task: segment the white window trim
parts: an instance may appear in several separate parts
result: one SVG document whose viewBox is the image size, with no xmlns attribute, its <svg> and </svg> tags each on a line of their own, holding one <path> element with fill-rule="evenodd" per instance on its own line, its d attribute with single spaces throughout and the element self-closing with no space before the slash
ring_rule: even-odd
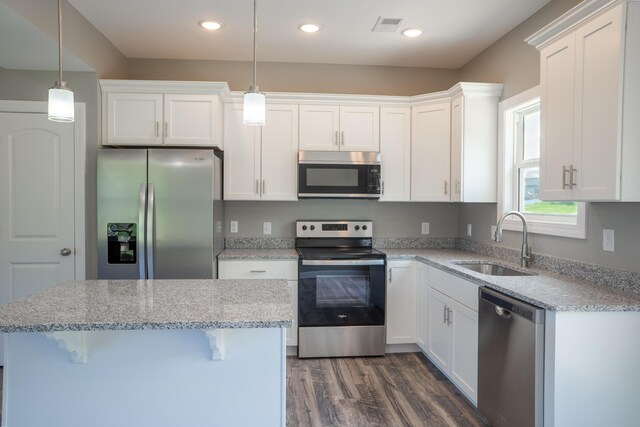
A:
<svg viewBox="0 0 640 427">
<path fill-rule="evenodd" d="M 499 103 L 498 160 L 498 193 L 497 216 L 498 220 L 506 211 L 514 209 L 514 198 L 513 161 L 514 157 L 513 124 L 513 111 L 521 109 L 539 102 L 540 98 L 540 87 L 536 86 Z M 585 203 L 578 202 L 577 224 L 563 224 L 555 222 L 528 219 L 528 232 L 532 233 L 582 239 L 586 239 L 586 208 Z M 503 230 L 522 231 L 522 222 L 518 219 L 509 216 L 503 223 Z"/>
</svg>

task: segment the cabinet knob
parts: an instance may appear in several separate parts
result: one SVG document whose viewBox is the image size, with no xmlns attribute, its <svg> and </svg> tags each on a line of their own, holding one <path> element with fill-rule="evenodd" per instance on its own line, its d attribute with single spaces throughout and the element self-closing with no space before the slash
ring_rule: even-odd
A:
<svg viewBox="0 0 640 427">
<path fill-rule="evenodd" d="M 65 256 L 70 256 L 72 252 L 73 251 L 69 248 L 62 248 L 60 251 L 60 255 Z"/>
</svg>

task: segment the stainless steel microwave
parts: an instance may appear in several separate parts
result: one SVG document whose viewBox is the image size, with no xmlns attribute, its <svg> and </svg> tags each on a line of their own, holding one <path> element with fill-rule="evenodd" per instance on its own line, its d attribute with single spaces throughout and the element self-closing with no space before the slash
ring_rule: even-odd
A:
<svg viewBox="0 0 640 427">
<path fill-rule="evenodd" d="M 298 166 L 298 198 L 349 198 L 376 199 L 380 198 L 381 166 L 381 157 L 379 153 L 371 152 L 299 151 Z"/>
</svg>

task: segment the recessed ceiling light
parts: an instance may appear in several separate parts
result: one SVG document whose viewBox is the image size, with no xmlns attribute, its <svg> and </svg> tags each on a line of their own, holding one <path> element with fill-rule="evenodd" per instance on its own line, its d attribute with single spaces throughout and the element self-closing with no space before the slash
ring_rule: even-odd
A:
<svg viewBox="0 0 640 427">
<path fill-rule="evenodd" d="M 320 27 L 319 25 L 308 23 L 310 24 L 303 24 L 298 27 L 301 31 L 308 33 L 314 33 L 318 31 L 319 31 Z"/>
<path fill-rule="evenodd" d="M 201 27 L 207 30 L 217 30 L 221 28 L 222 24 L 218 22 L 214 21 L 201 21 L 199 24 Z"/>
<path fill-rule="evenodd" d="M 422 34 L 422 30 L 418 29 L 406 29 L 402 31 L 402 33 L 404 36 L 412 38 L 420 36 Z"/>
</svg>

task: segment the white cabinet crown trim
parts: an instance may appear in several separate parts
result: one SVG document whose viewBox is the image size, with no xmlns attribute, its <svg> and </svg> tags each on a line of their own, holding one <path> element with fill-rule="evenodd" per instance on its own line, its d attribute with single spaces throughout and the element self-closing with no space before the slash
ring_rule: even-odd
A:
<svg viewBox="0 0 640 427">
<path fill-rule="evenodd" d="M 129 92 L 140 93 L 164 93 L 168 94 L 172 93 L 185 94 L 211 94 L 226 95 L 229 91 L 228 83 L 224 82 L 188 81 L 134 80 L 114 80 L 102 79 L 99 81 L 102 92 L 119 93 L 125 93 Z"/>
<path fill-rule="evenodd" d="M 620 4 L 638 0 L 585 0 L 538 31 L 524 40 L 524 41 L 540 50 L 558 38 L 573 30 L 582 24 L 586 18 L 598 13 L 602 13 Z"/>
</svg>

